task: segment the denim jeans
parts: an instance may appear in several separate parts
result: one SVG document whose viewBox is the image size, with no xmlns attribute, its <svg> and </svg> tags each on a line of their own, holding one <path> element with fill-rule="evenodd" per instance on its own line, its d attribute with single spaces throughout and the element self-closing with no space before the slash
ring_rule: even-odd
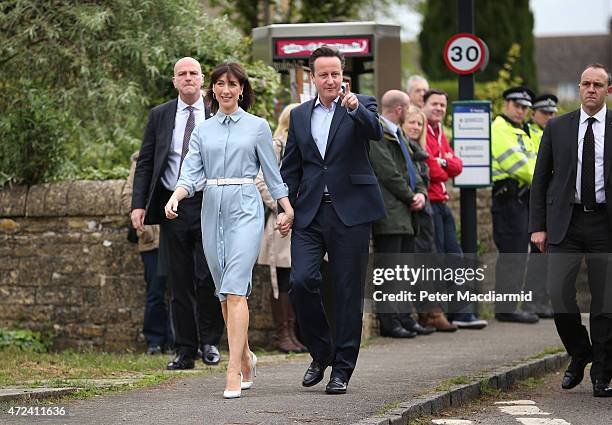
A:
<svg viewBox="0 0 612 425">
<path fill-rule="evenodd" d="M 451 210 L 445 202 L 432 202 L 433 218 L 435 233 L 435 241 L 437 252 L 441 254 L 445 253 L 456 254 L 461 254 L 462 252 L 461 248 L 457 240 L 455 222 Z"/>
<path fill-rule="evenodd" d="M 143 262 L 146 285 L 146 302 L 145 307 L 143 332 L 148 346 L 159 346 L 161 347 L 173 345 L 172 336 L 165 298 L 166 282 L 165 276 L 161 276 L 157 274 L 158 249 L 140 253 Z"/>
</svg>

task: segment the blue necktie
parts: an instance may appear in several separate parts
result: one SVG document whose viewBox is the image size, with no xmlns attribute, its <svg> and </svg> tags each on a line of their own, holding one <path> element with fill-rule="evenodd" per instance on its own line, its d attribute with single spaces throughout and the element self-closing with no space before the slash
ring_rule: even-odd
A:
<svg viewBox="0 0 612 425">
<path fill-rule="evenodd" d="M 407 168 L 410 180 L 409 183 L 411 189 L 414 193 L 415 187 L 416 175 L 413 163 L 408 149 L 404 141 L 403 137 L 399 128 L 396 133 L 401 148 L 406 161 Z"/>
</svg>

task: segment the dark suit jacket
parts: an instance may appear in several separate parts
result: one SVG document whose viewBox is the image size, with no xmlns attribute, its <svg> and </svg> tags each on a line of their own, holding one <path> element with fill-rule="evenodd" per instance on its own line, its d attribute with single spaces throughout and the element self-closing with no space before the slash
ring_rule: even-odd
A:
<svg viewBox="0 0 612 425">
<path fill-rule="evenodd" d="M 171 145 L 178 100 L 175 99 L 153 108 L 150 112 L 141 147 L 134 177 L 132 204 L 132 209 L 141 208 L 146 209 L 144 224 L 160 224 L 163 215 L 164 201 L 160 196 L 159 190 L 163 188 L 160 178 L 163 174 L 168 164 L 168 157 Z"/>
<path fill-rule="evenodd" d="M 168 199 L 162 195 L 163 185 L 160 180 L 168 164 L 168 157 L 171 146 L 177 108 L 178 99 L 176 98 L 153 108 L 150 112 L 147 125 L 145 130 L 134 177 L 132 204 L 132 209 L 141 208 L 146 209 L 144 224 L 159 224 L 164 216 L 163 210 Z M 205 118 L 209 118 L 209 109 L 205 105 Z"/>
<path fill-rule="evenodd" d="M 539 150 L 531 189 L 530 202 L 530 209 L 529 232 L 546 231 L 549 244 L 558 244 L 565 238 L 570 222 L 575 201 L 575 190 L 578 155 L 578 136 L 580 109 L 552 119 L 544 130 Z M 607 203 L 607 212 L 609 220 L 612 226 L 612 188 L 609 181 L 612 162 L 612 112 L 608 109 L 605 120 L 604 161 L 604 184 Z"/>
<path fill-rule="evenodd" d="M 281 171 L 282 176 L 289 189 L 289 199 L 294 207 L 296 228 L 305 228 L 311 223 L 320 206 L 326 184 L 333 200 L 333 206 L 340 219 L 345 225 L 350 226 L 376 221 L 386 215 L 382 195 L 368 158 L 370 139 L 376 140 L 382 138 L 382 130 L 378 118 L 376 101 L 373 97 L 358 95 L 359 106 L 353 115 L 338 102 L 331 123 L 324 160 L 322 158 L 311 133 L 311 118 L 315 100 L 306 102 L 291 111 L 290 124 L 285 154 L 282 162 Z"/>
</svg>

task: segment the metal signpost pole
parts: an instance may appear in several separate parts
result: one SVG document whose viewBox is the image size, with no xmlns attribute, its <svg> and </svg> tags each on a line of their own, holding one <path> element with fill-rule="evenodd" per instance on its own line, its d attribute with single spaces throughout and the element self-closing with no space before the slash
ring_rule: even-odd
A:
<svg viewBox="0 0 612 425">
<path fill-rule="evenodd" d="M 463 252 L 468 253 L 477 253 L 477 208 L 476 195 L 477 193 L 475 188 L 460 188 L 460 213 L 461 235 L 461 241 Z M 458 0 L 459 33 L 465 33 L 474 34 L 474 0 Z M 459 100 L 473 100 L 474 96 L 474 77 L 472 73 L 467 75 L 459 75 Z"/>
</svg>

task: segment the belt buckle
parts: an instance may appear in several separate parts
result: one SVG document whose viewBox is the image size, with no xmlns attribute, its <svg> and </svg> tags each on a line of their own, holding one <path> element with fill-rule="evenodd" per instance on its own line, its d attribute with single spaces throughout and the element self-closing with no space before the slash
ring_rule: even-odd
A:
<svg viewBox="0 0 612 425">
<path fill-rule="evenodd" d="M 583 212 L 588 213 L 596 212 L 595 211 L 595 209 L 588 209 L 586 205 L 587 204 L 583 204 Z"/>
<path fill-rule="evenodd" d="M 217 185 L 220 186 L 228 185 L 228 179 L 224 178 L 218 178 L 217 181 Z"/>
</svg>

